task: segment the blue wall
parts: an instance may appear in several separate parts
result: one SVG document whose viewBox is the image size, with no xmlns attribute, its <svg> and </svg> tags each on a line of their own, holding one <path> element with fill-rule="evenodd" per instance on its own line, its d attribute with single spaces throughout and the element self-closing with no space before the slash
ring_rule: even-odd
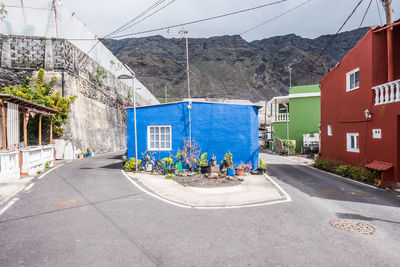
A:
<svg viewBox="0 0 400 267">
<path fill-rule="evenodd" d="M 225 104 L 198 102 L 192 102 L 191 118 L 192 122 L 192 139 L 199 144 L 202 153 L 207 151 L 209 160 L 213 154 L 217 157 L 218 164 L 223 158 L 225 153 L 230 152 L 233 154 L 233 160 L 235 165 L 245 162 L 246 163 L 250 161 L 253 163 L 253 168 L 258 168 L 258 111 L 257 107 L 246 105 Z M 171 154 L 175 155 L 180 148 L 181 150 L 183 143 L 183 138 L 189 137 L 188 108 L 188 102 L 181 102 L 169 104 L 141 107 L 137 108 L 137 128 L 138 150 L 138 157 L 141 158 L 141 154 L 147 149 L 147 126 L 167 125 L 171 125 L 172 129 L 172 151 L 156 151 L 156 159 L 161 159 L 167 157 Z M 134 126 L 134 110 L 131 108 L 127 110 L 127 138 L 128 158 L 135 157 Z"/>
</svg>

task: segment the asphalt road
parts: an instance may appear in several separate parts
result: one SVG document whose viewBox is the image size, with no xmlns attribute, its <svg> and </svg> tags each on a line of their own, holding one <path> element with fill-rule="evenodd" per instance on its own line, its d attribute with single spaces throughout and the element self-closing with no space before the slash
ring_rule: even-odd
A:
<svg viewBox="0 0 400 267">
<path fill-rule="evenodd" d="M 235 209 L 201 210 L 180 208 L 161 201 L 140 191 L 121 174 L 118 153 L 67 163 L 48 174 L 41 180 L 35 180 L 33 187 L 16 195 L 18 200 L 0 216 L 0 266 L 241 266 L 245 265 L 256 266 L 400 266 L 400 200 L 397 196 L 308 168 L 274 155 L 262 154 L 268 164 L 268 174 L 292 197 L 292 202 L 282 203 L 267 206 Z M 329 221 L 337 218 L 352 219 L 369 224 L 375 228 L 374 234 L 364 234 L 342 231 L 331 226 Z"/>
</svg>

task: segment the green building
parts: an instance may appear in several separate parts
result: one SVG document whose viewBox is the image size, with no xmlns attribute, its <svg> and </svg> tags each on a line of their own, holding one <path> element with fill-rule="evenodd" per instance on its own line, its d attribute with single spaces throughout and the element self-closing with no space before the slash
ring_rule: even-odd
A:
<svg viewBox="0 0 400 267">
<path fill-rule="evenodd" d="M 287 131 L 289 134 L 289 139 L 293 143 L 295 143 L 295 153 L 302 153 L 303 141 L 303 134 L 309 134 L 312 138 L 316 133 L 315 138 L 319 141 L 319 127 L 321 114 L 320 109 L 320 89 L 319 85 L 309 85 L 305 86 L 300 86 L 292 87 L 288 96 L 274 97 L 270 102 L 270 117 L 273 141 L 277 138 L 287 141 Z"/>
</svg>

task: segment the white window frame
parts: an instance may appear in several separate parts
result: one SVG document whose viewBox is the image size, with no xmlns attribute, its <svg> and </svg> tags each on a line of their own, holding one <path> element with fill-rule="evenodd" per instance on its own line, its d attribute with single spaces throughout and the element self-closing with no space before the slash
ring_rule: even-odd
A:
<svg viewBox="0 0 400 267">
<path fill-rule="evenodd" d="M 359 133 L 346 133 L 347 151 L 351 152 L 355 152 L 359 153 L 360 152 L 359 147 Z M 353 136 L 354 138 L 354 147 L 351 146 L 351 140 Z"/>
<path fill-rule="evenodd" d="M 172 149 L 172 129 L 171 125 L 151 125 L 147 126 L 147 149 L 150 151 L 171 151 Z M 168 148 L 161 148 L 161 129 L 162 127 L 169 128 L 170 130 L 169 141 L 170 147 Z M 157 141 L 159 145 L 159 148 L 151 148 L 150 145 L 150 129 L 152 128 L 157 128 L 159 129 L 159 133 L 158 137 L 159 137 Z"/>
<path fill-rule="evenodd" d="M 327 134 L 328 136 L 332 136 L 332 127 L 333 126 L 329 125 L 327 127 Z"/>
<path fill-rule="evenodd" d="M 360 77 L 359 68 L 357 68 L 351 71 L 346 74 L 346 92 L 352 91 L 358 89 L 359 87 L 360 81 Z M 351 76 L 354 75 L 356 75 L 354 74 L 358 72 L 359 74 L 358 86 L 356 86 L 352 88 L 351 85 Z"/>
</svg>

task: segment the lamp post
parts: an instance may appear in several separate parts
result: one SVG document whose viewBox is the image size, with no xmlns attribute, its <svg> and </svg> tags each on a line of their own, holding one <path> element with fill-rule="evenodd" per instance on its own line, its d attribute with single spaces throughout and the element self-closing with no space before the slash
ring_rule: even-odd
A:
<svg viewBox="0 0 400 267">
<path fill-rule="evenodd" d="M 137 144 L 137 136 L 136 109 L 136 93 L 134 81 L 135 79 L 135 73 L 132 71 L 131 70 L 132 75 L 127 75 L 125 74 L 118 76 L 118 79 L 130 79 L 132 80 L 133 96 L 134 114 L 134 130 L 135 148 L 135 158 L 136 162 L 135 167 L 135 171 L 139 170 L 138 169 L 137 163 L 138 163 Z"/>
</svg>

